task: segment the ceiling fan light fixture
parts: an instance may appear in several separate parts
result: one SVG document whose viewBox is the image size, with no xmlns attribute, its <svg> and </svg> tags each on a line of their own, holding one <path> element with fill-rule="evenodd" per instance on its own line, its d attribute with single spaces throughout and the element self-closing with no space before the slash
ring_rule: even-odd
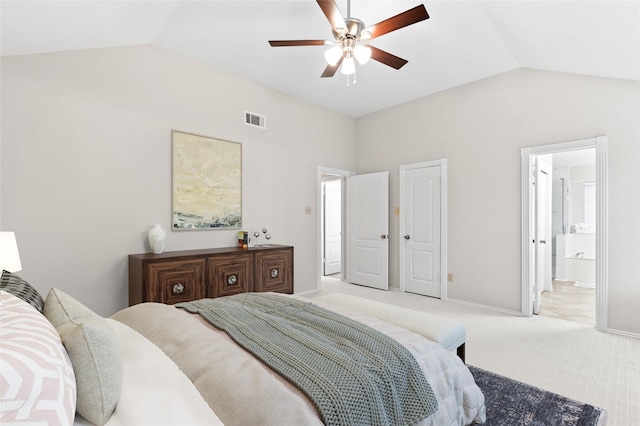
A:
<svg viewBox="0 0 640 426">
<path fill-rule="evenodd" d="M 335 0 L 315 0 L 331 26 L 334 41 L 326 40 L 269 40 L 269 44 L 274 47 L 293 46 L 300 46 L 337 45 L 337 47 L 325 51 L 325 58 L 328 63 L 320 77 L 333 77 L 339 68 L 348 76 L 353 75 L 355 84 L 355 60 L 363 66 L 370 58 L 397 70 L 403 67 L 408 61 L 365 43 L 362 48 L 358 47 L 359 41 L 371 40 L 430 18 L 423 4 L 398 14 L 368 27 L 361 20 L 351 17 L 350 8 L 351 1 L 347 0 L 347 18 L 343 17 L 337 5 Z"/>
<path fill-rule="evenodd" d="M 335 66 L 338 62 L 342 56 L 343 54 L 342 48 L 339 46 L 335 46 L 325 51 L 325 58 L 328 64 L 332 66 Z"/>
<path fill-rule="evenodd" d="M 355 73 L 355 63 L 353 55 L 349 52 L 345 55 L 345 58 L 342 63 L 341 68 L 341 73 L 346 75 L 350 75 Z"/>
<path fill-rule="evenodd" d="M 371 49 L 367 46 L 362 45 L 358 45 L 354 48 L 353 53 L 354 55 L 360 65 L 363 65 L 367 63 L 371 57 L 372 53 Z"/>
</svg>

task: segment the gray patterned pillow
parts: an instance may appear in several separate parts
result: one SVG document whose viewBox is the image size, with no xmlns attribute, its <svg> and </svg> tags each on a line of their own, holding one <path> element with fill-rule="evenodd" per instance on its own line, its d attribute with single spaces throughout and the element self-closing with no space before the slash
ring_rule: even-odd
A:
<svg viewBox="0 0 640 426">
<path fill-rule="evenodd" d="M 0 280 L 0 289 L 5 291 L 25 301 L 34 307 L 40 312 L 43 312 L 44 301 L 40 294 L 27 282 L 9 271 L 3 270 Z"/>
</svg>

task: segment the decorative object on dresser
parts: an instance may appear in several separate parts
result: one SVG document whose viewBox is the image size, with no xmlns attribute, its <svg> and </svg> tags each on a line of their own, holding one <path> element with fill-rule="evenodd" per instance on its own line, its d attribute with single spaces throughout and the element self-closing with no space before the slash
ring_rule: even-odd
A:
<svg viewBox="0 0 640 426">
<path fill-rule="evenodd" d="M 162 253 L 166 244 L 167 236 L 167 231 L 159 224 L 155 224 L 148 232 L 148 238 L 149 244 L 151 249 L 154 254 L 158 254 Z"/>
<path fill-rule="evenodd" d="M 267 228 L 262 227 L 262 232 L 265 236 L 266 242 L 263 246 L 268 248 L 268 243 L 271 238 L 271 234 L 269 234 Z M 256 230 L 253 234 L 253 235 L 256 239 L 253 244 L 255 246 L 259 246 L 258 241 L 258 240 L 260 236 L 260 232 Z"/>
<path fill-rule="evenodd" d="M 247 292 L 268 292 L 293 293 L 293 246 L 271 245 L 245 248 L 233 247 L 167 252 L 160 254 L 141 253 L 129 255 L 129 306 L 144 302 L 155 302 L 172 304 L 206 298 L 213 298 Z"/>
</svg>

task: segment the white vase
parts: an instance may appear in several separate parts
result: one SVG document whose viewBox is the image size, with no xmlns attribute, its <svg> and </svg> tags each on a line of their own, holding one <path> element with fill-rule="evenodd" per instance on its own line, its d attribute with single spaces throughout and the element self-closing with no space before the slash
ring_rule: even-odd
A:
<svg viewBox="0 0 640 426">
<path fill-rule="evenodd" d="M 151 249 L 154 254 L 159 254 L 163 251 L 166 244 L 167 235 L 167 231 L 159 224 L 155 224 L 148 232 L 148 239 Z"/>
</svg>

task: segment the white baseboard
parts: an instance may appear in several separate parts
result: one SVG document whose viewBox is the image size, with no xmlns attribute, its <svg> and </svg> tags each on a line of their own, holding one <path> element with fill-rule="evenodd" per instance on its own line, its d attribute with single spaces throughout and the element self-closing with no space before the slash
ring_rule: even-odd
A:
<svg viewBox="0 0 640 426">
<path fill-rule="evenodd" d="M 634 338 L 640 339 L 640 334 L 636 333 L 633 333 L 625 331 L 608 328 L 606 331 L 608 333 L 624 336 Z"/>
<path fill-rule="evenodd" d="M 491 306 L 487 305 L 478 304 L 461 300 L 454 299 L 450 298 L 447 298 L 446 301 L 472 307 L 493 311 L 499 312 L 512 315 L 518 316 L 522 316 L 521 312 L 504 309 Z"/>
<path fill-rule="evenodd" d="M 295 290 L 294 289 L 294 294 L 297 296 L 304 296 L 310 294 L 319 292 L 322 289 L 314 289 L 310 290 L 302 292 L 295 292 Z"/>
</svg>

